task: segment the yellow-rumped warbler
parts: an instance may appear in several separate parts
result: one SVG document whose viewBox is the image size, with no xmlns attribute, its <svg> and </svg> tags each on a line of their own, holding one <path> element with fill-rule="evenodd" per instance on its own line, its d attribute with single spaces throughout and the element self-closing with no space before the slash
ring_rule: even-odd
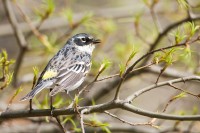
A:
<svg viewBox="0 0 200 133">
<path fill-rule="evenodd" d="M 81 34 L 77 34 L 68 40 L 65 46 L 61 49 L 58 52 L 49 62 L 41 74 L 34 89 L 24 97 L 20 101 L 31 99 L 42 90 L 45 88 L 52 88 L 52 91 L 50 92 L 50 96 L 52 96 L 64 90 L 68 93 L 70 91 L 74 90 L 80 86 L 81 85 L 90 69 L 91 65 L 91 59 L 92 53 L 95 47 L 94 44 L 99 43 L 100 43 L 100 39 L 94 39 L 93 36 L 89 35 L 85 33 L 79 33 Z"/>
</svg>

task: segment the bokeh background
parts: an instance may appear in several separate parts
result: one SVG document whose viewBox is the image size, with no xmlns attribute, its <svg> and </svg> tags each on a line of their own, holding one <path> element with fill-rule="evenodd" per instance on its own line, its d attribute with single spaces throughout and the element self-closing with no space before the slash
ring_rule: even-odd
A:
<svg viewBox="0 0 200 133">
<path fill-rule="evenodd" d="M 33 67 L 37 67 L 40 73 L 55 53 L 64 45 L 68 38 L 75 34 L 83 32 L 92 34 L 97 38 L 101 39 L 102 43 L 96 48 L 93 54 L 93 64 L 92 69 L 82 87 L 93 79 L 98 72 L 99 68 L 103 62 L 110 61 L 110 67 L 105 70 L 100 76 L 100 78 L 120 72 L 120 64 L 124 64 L 133 50 L 137 51 L 136 55 L 133 59 L 130 64 L 149 50 L 151 46 L 164 30 L 166 33 L 160 39 L 156 48 L 172 45 L 175 41 L 175 34 L 178 28 L 184 27 L 184 23 L 178 24 L 166 31 L 165 29 L 169 28 L 173 24 L 188 18 L 188 15 L 193 18 L 198 18 L 200 15 L 200 2 L 196 0 L 109 0 L 111 1 L 103 0 L 99 1 L 89 0 L 27 0 L 19 0 L 15 1 L 10 1 L 12 10 L 17 21 L 18 26 L 26 40 L 26 49 L 20 47 L 6 13 L 4 5 L 0 0 L 0 48 L 7 51 L 9 59 L 13 59 L 17 61 L 9 68 L 10 72 L 14 72 L 12 84 L 0 91 L 0 110 L 4 111 L 7 107 L 10 99 L 18 88 L 22 88 L 22 90 L 13 100 L 9 109 L 13 110 L 22 109 L 28 109 L 28 101 L 23 102 L 19 102 L 19 99 L 31 90 L 34 75 L 33 71 Z M 107 123 L 112 130 L 110 132 L 167 132 L 172 129 L 176 132 L 200 132 L 200 122 L 186 122 L 159 120 L 156 121 L 156 125 L 160 125 L 158 130 L 149 126 L 131 126 L 116 120 L 104 114 L 97 115 L 88 115 L 86 118 L 95 120 L 103 123 Z M 173 58 L 178 59 L 168 67 L 164 74 L 160 77 L 159 81 L 165 81 L 171 79 L 192 75 L 198 75 L 200 72 L 200 57 L 199 52 L 200 48 L 198 44 L 191 47 L 191 56 L 179 58 L 180 53 Z M 166 86 L 146 93 L 135 100 L 133 104 L 138 107 L 155 112 L 160 112 L 169 100 L 181 92 Z M 48 120 L 38 123 L 37 119 L 21 119 L 5 121 L 0 126 L 0 132 L 59 132 L 59 129 L 55 123 L 48 122 Z M 134 92 L 155 83 L 163 64 L 159 65 L 154 65 L 144 71 L 136 73 L 123 84 L 120 93 L 120 98 L 125 98 Z M 113 83 L 116 79 L 112 78 L 93 84 L 81 97 L 80 106 L 103 103 L 112 100 L 114 96 L 116 87 Z M 199 112 L 199 99 L 188 95 L 186 97 L 173 101 L 167 109 L 167 113 L 174 114 L 194 114 Z M 111 112 L 126 120 L 137 123 L 146 122 L 151 119 L 147 117 L 141 116 L 121 110 L 116 109 Z M 34 100 L 34 108 L 48 108 L 48 91 L 46 90 L 36 96 Z M 65 108 L 70 102 L 69 97 L 64 93 L 60 93 L 55 98 L 55 106 L 58 108 Z M 198 82 L 191 82 L 189 83 L 181 83 L 177 85 L 183 89 L 187 89 L 196 94 L 200 94 Z M 74 117 L 75 126 L 71 121 L 67 121 L 65 125 L 69 132 L 80 132 L 78 121 Z M 30 24 L 36 27 L 40 33 L 42 39 L 35 35 L 30 28 Z M 26 23 L 20 9 L 29 17 L 31 23 Z M 87 132 L 95 132 L 95 128 L 88 127 Z M 195 19 L 194 24 L 199 26 L 199 19 Z M 180 29 L 180 34 L 184 34 L 184 30 Z M 109 132 L 107 128 L 101 132 Z M 49 44 L 44 43 L 45 38 Z M 148 62 L 153 61 L 150 58 Z"/>
</svg>

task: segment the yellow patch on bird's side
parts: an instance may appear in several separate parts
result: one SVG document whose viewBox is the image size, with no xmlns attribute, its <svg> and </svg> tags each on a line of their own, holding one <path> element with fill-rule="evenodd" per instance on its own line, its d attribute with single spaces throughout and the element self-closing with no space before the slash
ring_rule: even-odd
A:
<svg viewBox="0 0 200 133">
<path fill-rule="evenodd" d="M 57 74 L 58 73 L 52 70 L 47 70 L 44 74 L 42 78 L 44 81 L 46 79 L 55 77 Z"/>
</svg>

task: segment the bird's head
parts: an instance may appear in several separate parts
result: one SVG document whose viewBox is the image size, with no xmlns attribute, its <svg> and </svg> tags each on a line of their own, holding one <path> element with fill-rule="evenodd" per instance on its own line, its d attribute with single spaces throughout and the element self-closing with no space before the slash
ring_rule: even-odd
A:
<svg viewBox="0 0 200 133">
<path fill-rule="evenodd" d="M 100 40 L 98 39 L 96 39 L 92 36 L 88 34 L 84 33 L 80 33 L 75 35 L 69 40 L 76 46 L 74 47 L 77 47 L 80 51 L 89 52 L 87 53 L 92 53 L 93 49 L 95 48 L 95 44 L 100 43 Z"/>
</svg>

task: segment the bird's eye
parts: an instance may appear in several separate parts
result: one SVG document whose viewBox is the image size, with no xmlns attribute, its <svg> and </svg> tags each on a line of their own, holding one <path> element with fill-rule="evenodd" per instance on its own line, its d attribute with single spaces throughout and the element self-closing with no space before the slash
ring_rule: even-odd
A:
<svg viewBox="0 0 200 133">
<path fill-rule="evenodd" d="M 86 39 L 85 38 L 81 38 L 82 43 L 83 42 L 86 42 Z"/>
</svg>

